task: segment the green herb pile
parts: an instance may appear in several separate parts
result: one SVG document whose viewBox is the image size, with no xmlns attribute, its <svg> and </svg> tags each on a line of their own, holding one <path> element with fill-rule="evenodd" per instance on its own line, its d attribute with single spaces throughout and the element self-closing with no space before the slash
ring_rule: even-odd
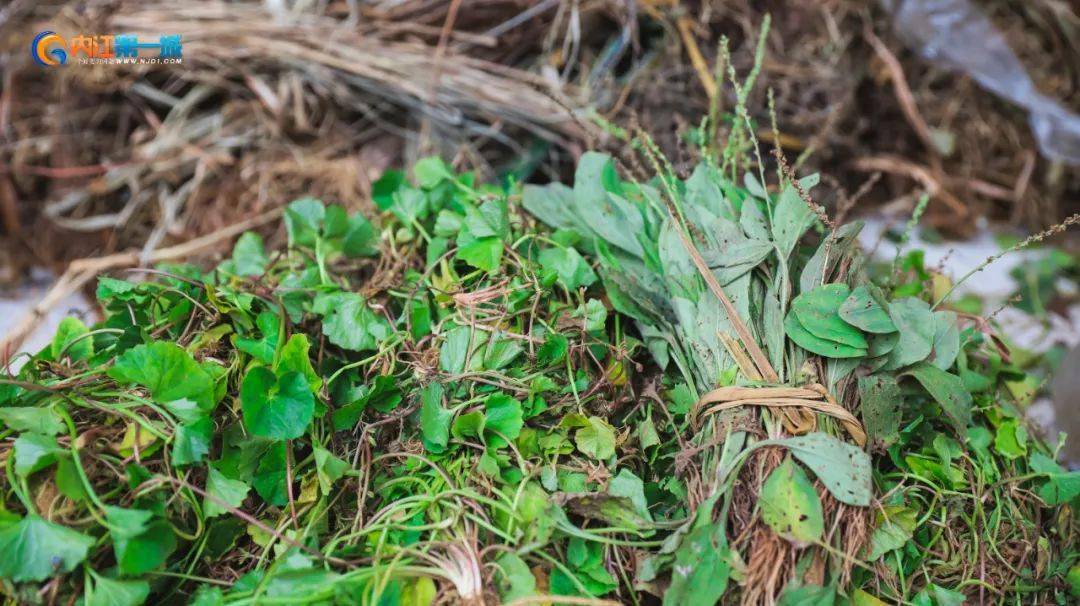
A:
<svg viewBox="0 0 1080 606">
<path fill-rule="evenodd" d="M 309 198 L 291 203 L 283 215 L 287 244 L 269 246 L 254 232 L 240 236 L 230 257 L 213 268 L 170 264 L 139 276 L 101 277 L 96 292 L 106 320 L 92 327 L 65 319 L 51 346 L 26 359 L 18 375 L 0 382 L 4 479 L 0 491 L 0 577 L 9 603 L 113 605 L 160 604 L 688 604 L 736 603 L 853 604 L 1066 603 L 1079 584 L 1073 509 L 1080 494 L 1080 476 L 1055 464 L 1053 449 L 1027 433 L 1014 389 L 1025 378 L 983 320 L 951 311 L 923 269 L 901 260 L 883 272 L 869 272 L 855 242 L 858 224 L 835 227 L 806 197 L 815 177 L 771 185 L 746 170 L 745 148 L 736 141 L 680 178 L 638 137 L 631 145 L 656 168 L 651 178 L 629 178 L 609 155 L 586 153 L 572 186 L 481 185 L 432 158 L 417 163 L 411 176 L 390 172 L 374 186 L 377 209 L 369 218 Z M 769 391 L 777 385 L 818 398 L 811 407 Z M 731 310 L 704 278 L 696 260 L 705 263 Z M 750 392 L 733 404 L 721 394 Z"/>
</svg>

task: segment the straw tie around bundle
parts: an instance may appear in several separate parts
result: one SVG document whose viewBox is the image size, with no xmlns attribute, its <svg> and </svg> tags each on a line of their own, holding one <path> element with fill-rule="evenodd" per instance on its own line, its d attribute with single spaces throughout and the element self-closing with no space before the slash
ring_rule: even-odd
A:
<svg viewBox="0 0 1080 606">
<path fill-rule="evenodd" d="M 865 446 L 867 435 L 858 419 L 838 403 L 823 385 L 815 383 L 802 387 L 734 386 L 717 388 L 703 395 L 698 401 L 691 412 L 691 418 L 695 426 L 699 426 L 701 420 L 712 414 L 745 406 L 763 406 L 783 409 L 782 419 L 787 430 L 796 435 L 813 431 L 816 422 L 812 411 L 829 415 L 839 420 L 860 447 Z"/>
</svg>

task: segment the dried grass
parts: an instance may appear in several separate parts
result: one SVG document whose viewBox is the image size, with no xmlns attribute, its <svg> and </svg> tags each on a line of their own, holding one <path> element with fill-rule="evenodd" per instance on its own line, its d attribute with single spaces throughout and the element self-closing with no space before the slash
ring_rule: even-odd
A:
<svg viewBox="0 0 1080 606">
<path fill-rule="evenodd" d="M 324 197 L 356 209 L 370 203 L 370 185 L 384 170 L 420 153 L 443 153 L 490 176 L 526 151 L 529 141 L 566 150 L 584 137 L 582 124 L 571 116 L 568 105 L 577 92 L 574 86 L 485 58 L 474 50 L 494 45 L 495 36 L 463 33 L 439 38 L 439 10 L 422 11 L 430 2 L 364 3 L 358 15 L 340 14 L 344 5 L 334 4 L 322 11 L 281 9 L 278 3 L 231 3 L 204 0 L 184 3 L 91 1 L 77 11 L 74 2 L 57 15 L 22 4 L 20 32 L 12 32 L 4 78 L 19 83 L 3 95 L 3 177 L 11 176 L 20 201 L 44 199 L 39 216 L 64 231 L 81 233 L 85 249 L 112 250 L 137 245 L 149 252 L 170 237 L 202 234 L 305 194 Z M 132 31 L 151 37 L 169 32 L 184 35 L 183 66 L 70 66 L 43 71 L 23 53 L 27 34 L 43 27 L 86 32 Z M 515 28 L 533 29 L 542 11 L 525 20 L 520 2 L 495 2 L 477 11 L 510 40 Z M 19 223 L 11 214 L 33 217 L 23 202 L 1 204 L 5 225 Z M 67 257 L 30 242 L 25 242 L 41 261 Z"/>
<path fill-rule="evenodd" d="M 356 208 L 370 203 L 370 184 L 382 171 L 425 153 L 438 153 L 489 178 L 512 169 L 564 177 L 576 154 L 598 141 L 579 111 L 592 106 L 617 123 L 638 125 L 654 135 L 660 149 L 682 169 L 689 160 L 681 135 L 705 113 L 716 85 L 716 44 L 723 35 L 732 41 L 731 65 L 742 74 L 752 65 L 754 33 L 767 12 L 774 17 L 758 91 L 773 89 L 780 132 L 759 131 L 766 144 L 777 138 L 800 172 L 822 170 L 827 181 L 855 185 L 880 172 L 887 176 L 866 188 L 857 212 L 872 206 L 903 210 L 914 203 L 913 188 L 932 194 L 929 222 L 957 233 L 971 228 L 965 210 L 1043 227 L 1071 213 L 1080 194 L 1080 175 L 1039 157 L 1023 113 L 905 50 L 878 4 L 838 0 L 792 3 L 585 0 L 581 2 L 497 0 L 462 4 L 443 0 L 344 0 L 313 2 L 196 0 L 183 3 L 100 0 L 41 3 L 16 0 L 0 10 L 0 219 L 8 250 L 4 273 L 15 277 L 28 263 L 61 266 L 69 259 L 137 247 L 146 252 L 170 241 L 205 234 L 302 195 L 322 197 Z M 1075 9 L 1057 1 L 986 0 L 980 3 L 1028 65 L 1041 91 L 1076 105 L 1080 82 L 1080 17 Z M 45 70 L 32 64 L 25 50 L 32 33 L 46 27 L 65 32 L 181 33 L 184 37 L 184 66 L 82 66 Z M 926 150 L 927 128 L 950 132 L 956 149 L 945 158 Z M 751 99 L 759 123 L 768 124 L 763 99 Z"/>
</svg>

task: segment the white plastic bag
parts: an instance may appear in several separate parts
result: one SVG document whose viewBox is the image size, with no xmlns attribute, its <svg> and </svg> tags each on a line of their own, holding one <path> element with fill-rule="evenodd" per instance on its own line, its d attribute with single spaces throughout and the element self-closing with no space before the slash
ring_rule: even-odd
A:
<svg viewBox="0 0 1080 606">
<path fill-rule="evenodd" d="M 926 59 L 965 73 L 975 79 L 981 86 L 1029 111 L 1029 122 L 1043 154 L 1048 158 L 1072 164 L 1080 164 L 1080 117 L 1037 90 L 1023 65 L 1008 45 L 1002 34 L 981 11 L 968 0 L 881 0 L 893 16 L 893 23 L 899 35 Z"/>
</svg>

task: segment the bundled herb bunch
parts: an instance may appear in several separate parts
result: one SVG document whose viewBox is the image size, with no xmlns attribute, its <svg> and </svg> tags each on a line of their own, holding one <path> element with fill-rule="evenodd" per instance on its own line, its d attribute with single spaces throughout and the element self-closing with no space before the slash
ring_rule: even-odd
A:
<svg viewBox="0 0 1080 606">
<path fill-rule="evenodd" d="M 785 179 L 786 166 L 780 157 L 779 192 L 769 194 L 753 173 L 743 173 L 743 187 L 736 186 L 737 162 L 701 162 L 685 181 L 677 178 L 642 135 L 632 142 L 661 174 L 648 185 L 620 181 L 610 157 L 586 154 L 572 189 L 559 184 L 524 188 L 524 207 L 553 227 L 573 233 L 579 249 L 595 256 L 611 307 L 633 320 L 641 338 L 672 386 L 662 412 L 646 413 L 640 426 L 654 425 L 656 416 L 675 413 L 675 470 L 692 517 L 637 569 L 637 586 L 663 596 L 665 603 L 713 603 L 734 592 L 745 602 L 769 601 L 776 595 L 785 604 L 880 603 L 949 604 L 1014 598 L 1065 601 L 1062 577 L 1078 582 L 1072 509 L 1080 492 L 1080 474 L 1062 469 L 1046 445 L 1029 437 L 1020 413 L 1033 394 L 1031 379 L 1010 361 L 1010 353 L 983 319 L 948 309 L 949 280 L 926 271 L 916 253 L 881 271 L 868 267 L 855 241 L 862 224 L 834 225 L 808 195 L 818 178 Z M 806 246 L 808 230 L 818 232 L 817 244 Z M 722 157 L 739 158 L 728 147 Z"/>
<path fill-rule="evenodd" d="M 1012 385 L 1024 378 L 982 320 L 952 312 L 910 263 L 872 280 L 855 243 L 858 224 L 834 228 L 806 197 L 816 178 L 780 179 L 773 189 L 746 171 L 744 134 L 682 179 L 651 153 L 647 138 L 629 143 L 657 168 L 651 179 L 621 176 L 611 156 L 584 154 L 572 186 L 480 186 L 434 158 L 419 162 L 411 178 L 391 172 L 375 185 L 378 223 L 309 198 L 291 203 L 283 215 L 288 244 L 268 248 L 254 232 L 239 237 L 231 256 L 210 270 L 190 265 L 160 266 L 143 281 L 103 276 L 96 291 L 106 319 L 93 327 L 65 319 L 53 342 L 0 384 L 5 479 L 0 494 L 0 579 L 11 602 L 104 605 L 153 603 L 234 604 L 628 603 L 957 604 L 964 600 L 1065 602 L 1077 574 L 1073 518 L 1080 478 L 1056 465 L 1052 449 L 1026 434 Z"/>
</svg>

